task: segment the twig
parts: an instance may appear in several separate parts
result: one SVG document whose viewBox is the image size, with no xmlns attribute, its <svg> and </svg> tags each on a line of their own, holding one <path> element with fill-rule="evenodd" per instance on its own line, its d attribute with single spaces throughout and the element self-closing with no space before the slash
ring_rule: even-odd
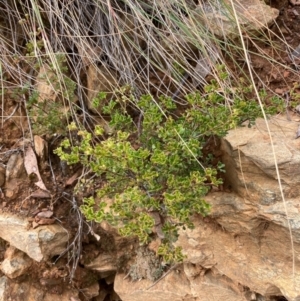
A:
<svg viewBox="0 0 300 301">
<path fill-rule="evenodd" d="M 282 23 L 283 25 L 290 35 L 292 35 L 292 32 L 289 28 L 282 19 Z"/>
<path fill-rule="evenodd" d="M 3 123 L 10 119 L 15 113 L 19 107 L 19 105 L 18 103 L 10 115 L 5 118 L 3 121 Z M 2 117 L 6 117 L 5 116 L 2 115 Z"/>
<path fill-rule="evenodd" d="M 172 267 L 163 275 L 156 281 L 150 286 L 147 288 L 145 289 L 148 290 L 153 287 L 159 282 L 163 279 L 172 271 L 180 265 L 181 264 L 176 264 Z"/>
<path fill-rule="evenodd" d="M 73 258 L 72 266 L 70 272 L 69 279 L 70 277 L 70 282 L 73 280 L 76 269 L 79 263 L 81 253 L 82 249 L 82 245 L 83 225 L 83 219 L 82 214 L 77 204 L 76 200 L 74 196 L 72 196 L 72 200 L 69 199 L 64 196 L 65 199 L 71 202 L 72 206 L 72 210 L 74 210 L 76 215 L 77 215 L 77 223 L 78 229 L 74 238 L 72 242 L 66 248 L 58 257 L 55 261 L 54 264 L 68 252 L 71 250 L 72 254 L 68 261 L 68 265 L 70 263 Z M 63 195 L 68 195 L 67 193 L 63 193 Z"/>
<path fill-rule="evenodd" d="M 138 137 L 140 137 L 142 133 L 142 124 L 143 112 L 141 112 L 138 119 L 138 127 L 137 125 L 138 131 Z"/>
<path fill-rule="evenodd" d="M 287 92 L 283 95 L 285 96 L 286 110 L 287 120 L 290 121 L 291 121 L 291 119 L 288 108 L 289 108 L 290 96 L 288 92 Z"/>
</svg>

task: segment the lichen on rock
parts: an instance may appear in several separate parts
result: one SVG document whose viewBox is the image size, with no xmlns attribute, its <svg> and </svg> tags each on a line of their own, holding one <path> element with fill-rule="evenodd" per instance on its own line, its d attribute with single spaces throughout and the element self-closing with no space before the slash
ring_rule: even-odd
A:
<svg viewBox="0 0 300 301">
<path fill-rule="evenodd" d="M 158 278 L 162 276 L 164 268 L 161 262 L 155 254 L 154 252 L 145 247 L 141 247 L 137 250 L 137 254 L 133 264 L 132 264 L 130 268 L 129 273 L 130 276 L 133 281 L 144 279 L 148 279 L 152 281 L 154 281 L 158 279 Z"/>
</svg>

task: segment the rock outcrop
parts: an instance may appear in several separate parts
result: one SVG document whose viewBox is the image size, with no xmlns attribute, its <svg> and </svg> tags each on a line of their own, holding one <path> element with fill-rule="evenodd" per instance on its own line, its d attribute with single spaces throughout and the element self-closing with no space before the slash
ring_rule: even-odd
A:
<svg viewBox="0 0 300 301">
<path fill-rule="evenodd" d="M 31 258 L 38 262 L 39 262 L 60 254 L 65 250 L 68 240 L 68 231 L 58 224 L 41 226 L 35 229 L 30 228 L 29 223 L 26 219 L 10 214 L 0 214 L 0 237 L 10 243 L 11 245 L 27 254 Z"/>
<path fill-rule="evenodd" d="M 299 232 L 300 221 L 299 217 L 300 151 L 300 140 L 295 138 L 300 118 L 294 116 L 290 122 L 285 116 L 278 116 L 268 120 L 268 128 L 264 120 L 259 119 L 253 128 L 243 127 L 232 131 L 222 140 L 223 161 L 226 167 L 224 191 L 211 192 L 206 199 L 213 207 L 210 216 L 205 218 L 194 216 L 195 229 L 181 231 L 177 244 L 182 246 L 187 259 L 184 264 L 175 268 L 154 285 L 148 279 L 133 283 L 118 272 L 115 281 L 115 289 L 123 301 L 142 300 L 152 301 L 165 300 L 192 300 L 196 301 L 221 300 L 267 300 L 280 300 L 299 301 L 300 297 Z"/>
</svg>

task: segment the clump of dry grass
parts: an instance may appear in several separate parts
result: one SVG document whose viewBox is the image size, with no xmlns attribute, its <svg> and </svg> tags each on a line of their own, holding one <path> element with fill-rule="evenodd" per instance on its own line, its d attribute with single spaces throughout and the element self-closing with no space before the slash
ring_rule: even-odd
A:
<svg viewBox="0 0 300 301">
<path fill-rule="evenodd" d="M 155 95 L 165 94 L 184 104 L 183 95 L 197 89 L 206 83 L 206 75 L 210 73 L 217 77 L 214 64 L 227 64 L 228 58 L 231 62 L 231 68 L 226 68 L 232 78 L 238 80 L 239 76 L 248 77 L 240 61 L 245 61 L 242 44 L 237 40 L 245 37 L 251 46 L 248 52 L 254 52 L 272 62 L 274 68 L 281 63 L 276 62 L 271 55 L 264 52 L 257 43 L 257 39 L 271 44 L 275 52 L 279 51 L 272 41 L 272 32 L 266 27 L 260 38 L 248 33 L 233 40 L 224 33 L 224 37 L 214 35 L 203 22 L 207 11 L 215 12 L 218 16 L 222 1 L 204 1 L 197 4 L 191 0 L 166 1 L 106 0 L 70 1 L 33 0 L 19 2 L 7 1 L 3 4 L 1 28 L 2 32 L 1 49 L 2 84 L 9 77 L 14 78 L 15 86 L 34 85 L 37 66 L 36 64 L 46 60 L 54 66 L 58 65 L 55 54 L 64 53 L 68 59 L 70 75 L 77 85 L 78 106 L 75 110 L 80 110 L 87 115 L 86 97 L 88 93 L 86 85 L 88 70 L 92 66 L 96 69 L 100 67 L 102 72 L 116 78 L 108 89 L 113 91 L 124 85 L 131 86 L 136 96 L 147 93 Z M 224 90 L 235 83 L 219 81 Z M 29 53 L 26 43 L 30 43 L 32 48 Z M 229 18 L 236 23 L 233 13 Z"/>
</svg>

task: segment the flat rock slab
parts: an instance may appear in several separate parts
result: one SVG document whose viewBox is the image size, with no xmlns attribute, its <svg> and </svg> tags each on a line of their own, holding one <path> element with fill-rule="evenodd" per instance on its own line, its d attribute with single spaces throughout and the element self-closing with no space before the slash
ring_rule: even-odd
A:
<svg viewBox="0 0 300 301">
<path fill-rule="evenodd" d="M 34 260 L 39 262 L 60 254 L 65 250 L 68 240 L 68 234 L 66 229 L 58 224 L 41 226 L 36 229 L 32 229 L 29 227 L 29 223 L 26 219 L 9 214 L 0 214 L 0 237 L 10 243 L 11 245 L 25 253 Z"/>
</svg>

